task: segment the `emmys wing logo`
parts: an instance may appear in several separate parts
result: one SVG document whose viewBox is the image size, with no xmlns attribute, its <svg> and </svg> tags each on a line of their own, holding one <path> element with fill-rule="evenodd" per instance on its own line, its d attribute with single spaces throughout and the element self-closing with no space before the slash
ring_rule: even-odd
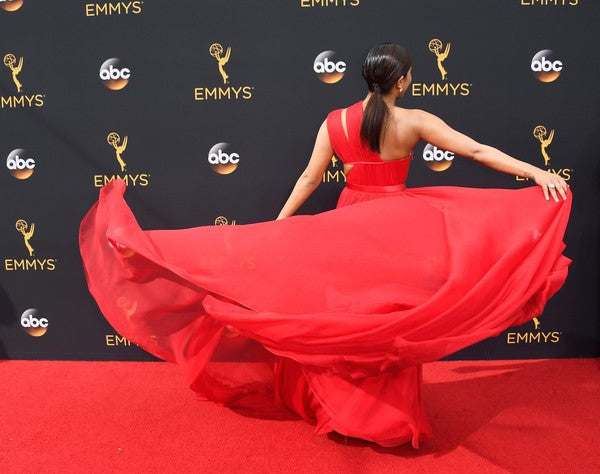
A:
<svg viewBox="0 0 600 474">
<path fill-rule="evenodd" d="M 218 216 L 214 221 L 214 225 L 234 225 L 236 224 L 236 220 L 234 218 L 230 223 L 227 218 L 228 217 L 222 216 Z"/>
<path fill-rule="evenodd" d="M 6 162 L 7 167 L 12 176 L 18 179 L 24 180 L 30 177 L 34 172 L 36 163 L 34 159 L 28 156 L 27 152 L 23 149 L 15 149 L 9 153 Z"/>
<path fill-rule="evenodd" d="M 3 56 L 3 63 L 6 67 L 10 75 L 12 85 L 18 95 L 6 96 L 0 96 L 0 108 L 15 108 L 19 107 L 23 108 L 30 107 L 40 107 L 44 105 L 44 101 L 45 95 L 40 93 L 34 94 L 24 94 L 20 75 L 23 68 L 24 58 L 9 52 Z"/>
<path fill-rule="evenodd" d="M 345 62 L 337 59 L 337 53 L 333 51 L 324 51 L 317 55 L 313 64 L 313 69 L 319 79 L 326 84 L 331 84 L 339 82 L 344 76 L 347 66 Z"/>
<path fill-rule="evenodd" d="M 142 7 L 143 1 L 137 0 L 136 1 L 120 2 L 90 3 L 86 3 L 84 7 L 85 16 L 89 17 L 136 14 L 140 14 L 142 11 Z"/>
<path fill-rule="evenodd" d="M 37 258 L 34 246 L 31 241 L 34 236 L 35 230 L 35 223 L 31 222 L 30 225 L 25 219 L 18 219 L 15 224 L 15 229 L 21 237 L 28 258 L 10 258 L 4 259 L 4 267 L 5 271 L 28 271 L 32 270 L 37 271 L 52 271 L 56 269 L 57 259 L 53 258 Z"/>
<path fill-rule="evenodd" d="M 208 153 L 208 162 L 216 173 L 223 174 L 229 174 L 236 170 L 237 167 L 240 160 L 240 155 L 232 151 L 231 145 L 222 141 L 213 146 Z"/>
<path fill-rule="evenodd" d="M 11 12 L 18 10 L 23 6 L 24 0 L 0 0 L 0 8 L 1 8 L 6 11 Z"/>
<path fill-rule="evenodd" d="M 424 148 L 422 156 L 427 167 L 434 171 L 443 171 L 449 168 L 452 164 L 455 156 L 452 152 L 441 149 L 428 143 Z"/>
<path fill-rule="evenodd" d="M 448 72 L 445 63 L 450 54 L 452 44 L 448 42 L 444 45 L 443 41 L 438 38 L 433 38 L 428 43 L 427 47 L 428 51 L 434 55 L 436 68 L 440 75 L 441 82 L 423 83 L 413 82 L 411 86 L 411 91 L 413 96 L 458 96 L 466 96 L 470 94 L 471 83 L 461 82 L 448 82 Z"/>
<path fill-rule="evenodd" d="M 558 175 L 566 181 L 570 180 L 573 174 L 574 170 L 573 168 L 560 168 L 550 167 L 551 156 L 548 149 L 550 148 L 555 138 L 555 130 L 552 129 L 548 132 L 547 128 L 543 125 L 538 125 L 534 127 L 532 134 L 539 146 L 539 151 L 547 171 Z M 524 178 L 516 175 L 516 181 L 526 181 L 530 178 Z"/>
<path fill-rule="evenodd" d="M 214 60 L 220 81 L 221 86 L 209 87 L 196 87 L 194 90 L 194 98 L 196 101 L 217 100 L 240 100 L 238 99 L 248 100 L 252 98 L 254 86 L 244 85 L 242 86 L 230 85 L 230 77 L 226 69 L 230 59 L 232 50 L 230 46 L 224 47 L 219 43 L 212 43 L 208 48 L 208 53 Z"/>
<path fill-rule="evenodd" d="M 126 87 L 131 77 L 131 70 L 123 64 L 121 60 L 117 58 L 110 58 L 103 62 L 99 71 L 99 76 L 105 86 L 106 87 L 111 90 L 120 90 Z"/>
<path fill-rule="evenodd" d="M 555 58 L 553 51 L 549 50 L 541 50 L 532 58 L 531 65 L 531 69 L 538 80 L 542 82 L 553 82 L 559 77 L 563 69 L 563 63 Z"/>
<path fill-rule="evenodd" d="M 25 332 L 31 336 L 35 337 L 39 337 L 44 335 L 47 331 L 49 323 L 48 319 L 37 309 L 31 308 L 23 312 L 20 319 L 21 326 Z"/>
<path fill-rule="evenodd" d="M 132 173 L 127 171 L 127 164 L 124 157 L 128 144 L 128 136 L 122 136 L 115 131 L 111 131 L 106 137 L 106 141 L 112 151 L 113 160 L 118 167 L 118 173 L 109 175 L 105 174 L 95 174 L 93 178 L 95 187 L 101 187 L 113 180 L 119 178 L 123 180 L 127 186 L 140 186 L 144 187 L 148 185 L 150 176 L 149 172 L 137 173 Z"/>
<path fill-rule="evenodd" d="M 330 163 L 328 167 L 323 174 L 322 181 L 324 183 L 334 182 L 339 183 L 340 181 L 346 183 L 346 176 L 343 167 L 343 163 L 336 156 L 332 156 Z"/>
</svg>

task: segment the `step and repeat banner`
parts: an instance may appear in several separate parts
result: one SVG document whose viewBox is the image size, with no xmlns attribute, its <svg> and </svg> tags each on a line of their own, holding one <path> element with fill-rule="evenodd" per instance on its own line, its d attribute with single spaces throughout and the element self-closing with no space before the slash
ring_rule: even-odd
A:
<svg viewBox="0 0 600 474">
<path fill-rule="evenodd" d="M 0 359 L 155 360 L 150 355 L 114 332 L 99 312 L 86 287 L 77 244 L 78 223 L 97 198 L 100 187 L 118 176 L 128 183 L 127 199 L 143 229 L 181 228 L 205 225 L 239 225 L 275 219 L 309 158 L 317 131 L 329 111 L 353 104 L 367 93 L 359 69 L 368 50 L 378 42 L 393 41 L 408 47 L 414 61 L 412 90 L 398 105 L 430 111 L 461 132 L 566 179 L 574 194 L 572 216 L 565 238 L 565 255 L 574 260 L 565 286 L 549 302 L 542 317 L 451 356 L 455 359 L 496 359 L 599 356 L 600 339 L 598 324 L 599 163 L 597 133 L 600 122 L 599 66 L 595 56 L 600 3 L 592 0 L 459 0 L 451 2 L 427 0 L 178 0 L 168 1 L 0 0 L 0 261 Z M 407 187 L 446 185 L 518 189 L 535 183 L 500 173 L 424 142 L 416 148 Z M 332 209 L 346 180 L 340 160 L 333 157 L 318 189 L 297 213 L 312 214 Z M 251 359 L 258 352 L 251 341 L 241 339 L 215 355 L 223 360 Z"/>
</svg>

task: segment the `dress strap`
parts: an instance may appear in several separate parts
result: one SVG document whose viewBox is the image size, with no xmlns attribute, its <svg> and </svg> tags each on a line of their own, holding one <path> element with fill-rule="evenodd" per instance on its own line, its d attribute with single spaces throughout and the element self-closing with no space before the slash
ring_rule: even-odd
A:
<svg viewBox="0 0 600 474">
<path fill-rule="evenodd" d="M 360 101 L 351 106 L 346 109 L 346 123 L 349 137 L 360 137 L 360 128 L 361 128 L 363 112 L 362 101 Z"/>
<path fill-rule="evenodd" d="M 352 156 L 350 152 L 351 146 L 344 130 L 342 122 L 342 109 L 336 109 L 329 113 L 326 121 L 330 142 L 335 153 L 344 163 L 348 157 Z"/>
</svg>

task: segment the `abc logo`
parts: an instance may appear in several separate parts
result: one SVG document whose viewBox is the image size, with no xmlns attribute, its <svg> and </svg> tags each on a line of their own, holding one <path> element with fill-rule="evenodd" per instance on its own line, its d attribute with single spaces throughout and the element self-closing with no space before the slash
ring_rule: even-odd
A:
<svg viewBox="0 0 600 474">
<path fill-rule="evenodd" d="M 20 9 L 24 2 L 24 0 L 0 0 L 0 8 L 10 12 Z"/>
<path fill-rule="evenodd" d="M 47 318 L 43 317 L 37 309 L 28 309 L 21 315 L 21 325 L 24 330 L 30 335 L 36 337 L 44 335 L 47 331 L 48 325 L 49 323 Z"/>
<path fill-rule="evenodd" d="M 537 79 L 543 82 L 551 82 L 555 80 L 559 77 L 564 67 L 562 61 L 555 60 L 554 53 L 550 50 L 540 50 L 532 59 L 531 64 L 531 68 Z"/>
<path fill-rule="evenodd" d="M 16 178 L 23 180 L 29 178 L 33 174 L 36 164 L 34 159 L 28 156 L 25 150 L 21 149 L 15 149 L 7 156 L 6 165 L 11 174 Z"/>
<path fill-rule="evenodd" d="M 319 79 L 323 82 L 328 84 L 332 84 L 340 81 L 343 77 L 347 67 L 345 62 L 336 60 L 337 54 L 333 51 L 324 51 L 317 56 L 314 61 L 313 69 Z"/>
<path fill-rule="evenodd" d="M 108 89 L 115 90 L 123 89 L 128 83 L 131 76 L 131 72 L 129 68 L 125 67 L 120 59 L 116 58 L 110 58 L 103 63 L 99 72 L 99 76 L 103 83 Z"/>
<path fill-rule="evenodd" d="M 221 142 L 213 146 L 210 150 L 208 156 L 208 161 L 214 171 L 220 174 L 230 174 L 236 169 L 240 160 L 240 156 L 238 153 L 232 152 L 231 147 L 228 143 Z"/>
<path fill-rule="evenodd" d="M 431 169 L 435 171 L 444 171 L 450 167 L 454 158 L 454 153 L 440 149 L 430 144 L 427 144 L 424 149 L 423 154 L 423 158 L 427 166 Z"/>
</svg>

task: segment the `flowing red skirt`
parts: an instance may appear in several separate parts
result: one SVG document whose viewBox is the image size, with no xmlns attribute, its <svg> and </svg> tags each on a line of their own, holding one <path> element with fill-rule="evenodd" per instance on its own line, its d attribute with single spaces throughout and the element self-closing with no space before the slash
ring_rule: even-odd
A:
<svg viewBox="0 0 600 474">
<path fill-rule="evenodd" d="M 336 431 L 389 446 L 429 438 L 431 430 L 423 411 L 420 364 L 435 360 L 541 315 L 548 299 L 563 285 L 571 259 L 562 255 L 564 234 L 571 207 L 571 191 L 566 201 L 546 201 L 537 186 L 520 189 L 483 189 L 447 186 L 411 188 L 376 199 L 374 194 L 344 189 L 337 209 L 312 216 L 294 216 L 283 220 L 232 226 L 209 226 L 177 230 L 141 230 L 123 198 L 125 184 L 120 179 L 107 184 L 80 226 L 80 246 L 88 285 L 101 310 L 116 331 L 155 356 L 182 365 L 189 386 L 205 398 L 254 415 L 283 418 L 296 414 L 315 424 L 318 432 Z"/>
</svg>

